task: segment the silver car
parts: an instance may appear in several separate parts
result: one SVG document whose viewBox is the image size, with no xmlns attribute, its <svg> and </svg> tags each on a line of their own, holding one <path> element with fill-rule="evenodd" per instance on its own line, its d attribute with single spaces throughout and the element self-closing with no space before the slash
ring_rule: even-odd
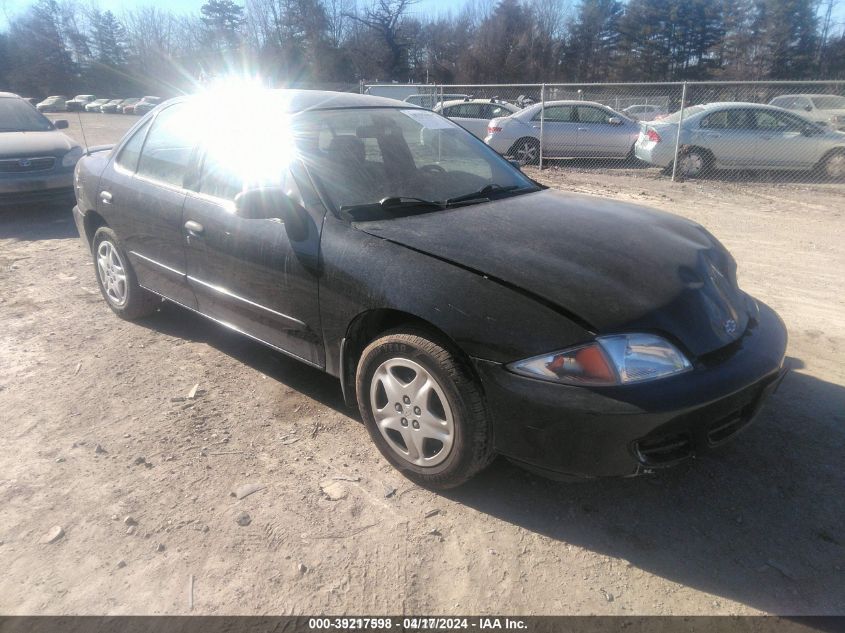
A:
<svg viewBox="0 0 845 633">
<path fill-rule="evenodd" d="M 845 130 L 845 97 L 827 94 L 796 94 L 792 95 L 781 95 L 771 100 L 768 104 L 796 112 L 805 118 L 818 123 L 822 123 L 838 130 Z"/>
<path fill-rule="evenodd" d="M 488 123 L 491 119 L 509 116 L 520 111 L 519 107 L 506 102 L 488 99 L 467 99 L 449 101 L 436 105 L 434 111 L 442 114 L 482 140 L 487 136 Z"/>
<path fill-rule="evenodd" d="M 680 154 L 678 169 L 685 176 L 698 176 L 710 169 L 741 170 L 806 170 L 818 168 L 828 177 L 837 179 L 845 177 L 845 133 L 829 130 L 781 108 L 761 104 L 724 102 L 693 106 L 685 109 L 679 140 L 684 151 Z M 667 168 L 672 166 L 680 116 L 679 111 L 661 120 L 644 124 L 635 147 L 636 158 L 651 164 Z"/>
<path fill-rule="evenodd" d="M 600 103 L 584 101 L 551 101 L 545 103 L 545 113 L 541 103 L 530 106 L 511 116 L 490 120 L 485 142 L 502 155 L 512 157 L 522 164 L 534 164 L 539 160 L 541 117 L 543 130 L 543 156 L 549 158 L 568 158 L 583 157 L 624 159 L 633 157 L 633 146 L 639 134 L 640 127 L 638 123 Z"/>
<path fill-rule="evenodd" d="M 0 205 L 34 201 L 73 194 L 73 170 L 83 151 L 79 145 L 58 130 L 68 128 L 68 122 L 62 120 L 51 122 L 28 103 L 16 95 L 0 92 Z"/>
</svg>

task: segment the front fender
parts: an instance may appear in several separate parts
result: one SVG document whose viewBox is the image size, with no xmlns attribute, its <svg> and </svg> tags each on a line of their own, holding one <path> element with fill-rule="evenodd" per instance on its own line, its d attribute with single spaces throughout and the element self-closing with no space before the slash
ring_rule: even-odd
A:
<svg viewBox="0 0 845 633">
<path fill-rule="evenodd" d="M 389 309 L 405 313 L 430 324 L 448 336 L 467 356 L 499 363 L 504 363 L 566 347 L 591 338 L 591 333 L 548 305 L 543 304 L 518 289 L 510 288 L 477 272 L 360 231 L 329 214 L 324 227 L 321 252 L 323 267 L 320 282 L 320 307 L 326 353 L 326 371 L 339 377 L 341 344 L 351 323 L 365 311 Z"/>
</svg>

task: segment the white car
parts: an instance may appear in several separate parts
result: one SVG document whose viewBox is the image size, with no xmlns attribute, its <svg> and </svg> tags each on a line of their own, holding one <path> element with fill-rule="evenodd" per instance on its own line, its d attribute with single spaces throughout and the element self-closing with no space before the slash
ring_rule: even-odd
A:
<svg viewBox="0 0 845 633">
<path fill-rule="evenodd" d="M 505 102 L 489 99 L 466 99 L 460 100 L 447 101 L 434 107 L 434 111 L 442 114 L 456 123 L 483 141 L 487 133 L 489 120 L 499 117 L 506 117 L 521 110 L 518 106 Z"/>
<path fill-rule="evenodd" d="M 444 102 L 460 99 L 468 98 L 468 95 L 460 94 L 443 94 L 428 93 L 424 94 L 417 94 L 411 95 L 405 98 L 404 101 L 427 109 L 434 109 L 440 102 Z"/>
<path fill-rule="evenodd" d="M 845 130 L 845 97 L 827 94 L 795 94 L 791 95 L 782 95 L 770 100 L 769 105 L 780 107 L 800 114 L 802 117 L 818 123 L 822 123 L 838 130 Z"/>
<path fill-rule="evenodd" d="M 644 121 L 651 121 L 668 115 L 667 109 L 663 106 L 651 104 L 639 104 L 627 107 L 620 112 L 635 120 Z"/>
</svg>

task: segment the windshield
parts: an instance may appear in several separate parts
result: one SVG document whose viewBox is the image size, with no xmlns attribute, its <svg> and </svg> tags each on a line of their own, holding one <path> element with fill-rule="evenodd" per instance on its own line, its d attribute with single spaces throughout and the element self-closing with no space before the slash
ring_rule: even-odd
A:
<svg viewBox="0 0 845 633">
<path fill-rule="evenodd" d="M 375 205 L 385 198 L 411 198 L 440 202 L 472 194 L 491 184 L 501 196 L 504 189 L 508 195 L 535 190 L 537 186 L 519 171 L 461 127 L 429 111 L 366 108 L 307 112 L 294 118 L 294 134 L 301 158 L 320 182 L 336 208 L 341 209 L 363 205 Z"/>
<path fill-rule="evenodd" d="M 813 97 L 812 100 L 816 108 L 822 110 L 845 109 L 845 97 L 839 96 L 824 96 L 820 97 Z"/>
<path fill-rule="evenodd" d="M 691 116 L 696 114 L 705 110 L 705 106 L 699 105 L 685 108 L 683 114 L 685 120 Z M 660 123 L 678 123 L 680 119 L 680 111 L 676 111 L 660 120 Z"/>
<path fill-rule="evenodd" d="M 20 99 L 10 98 L 0 98 L 0 132 L 24 132 L 47 131 L 53 129 L 52 123 L 42 115 L 29 104 Z"/>
</svg>

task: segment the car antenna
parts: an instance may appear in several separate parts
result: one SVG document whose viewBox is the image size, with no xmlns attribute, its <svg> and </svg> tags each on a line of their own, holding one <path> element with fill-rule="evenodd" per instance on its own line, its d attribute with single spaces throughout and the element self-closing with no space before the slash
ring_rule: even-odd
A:
<svg viewBox="0 0 845 633">
<path fill-rule="evenodd" d="M 85 155 L 89 155 L 89 149 L 88 145 L 87 140 L 82 122 L 81 115 L 79 111 L 76 112 L 82 135 L 85 148 Z"/>
</svg>

